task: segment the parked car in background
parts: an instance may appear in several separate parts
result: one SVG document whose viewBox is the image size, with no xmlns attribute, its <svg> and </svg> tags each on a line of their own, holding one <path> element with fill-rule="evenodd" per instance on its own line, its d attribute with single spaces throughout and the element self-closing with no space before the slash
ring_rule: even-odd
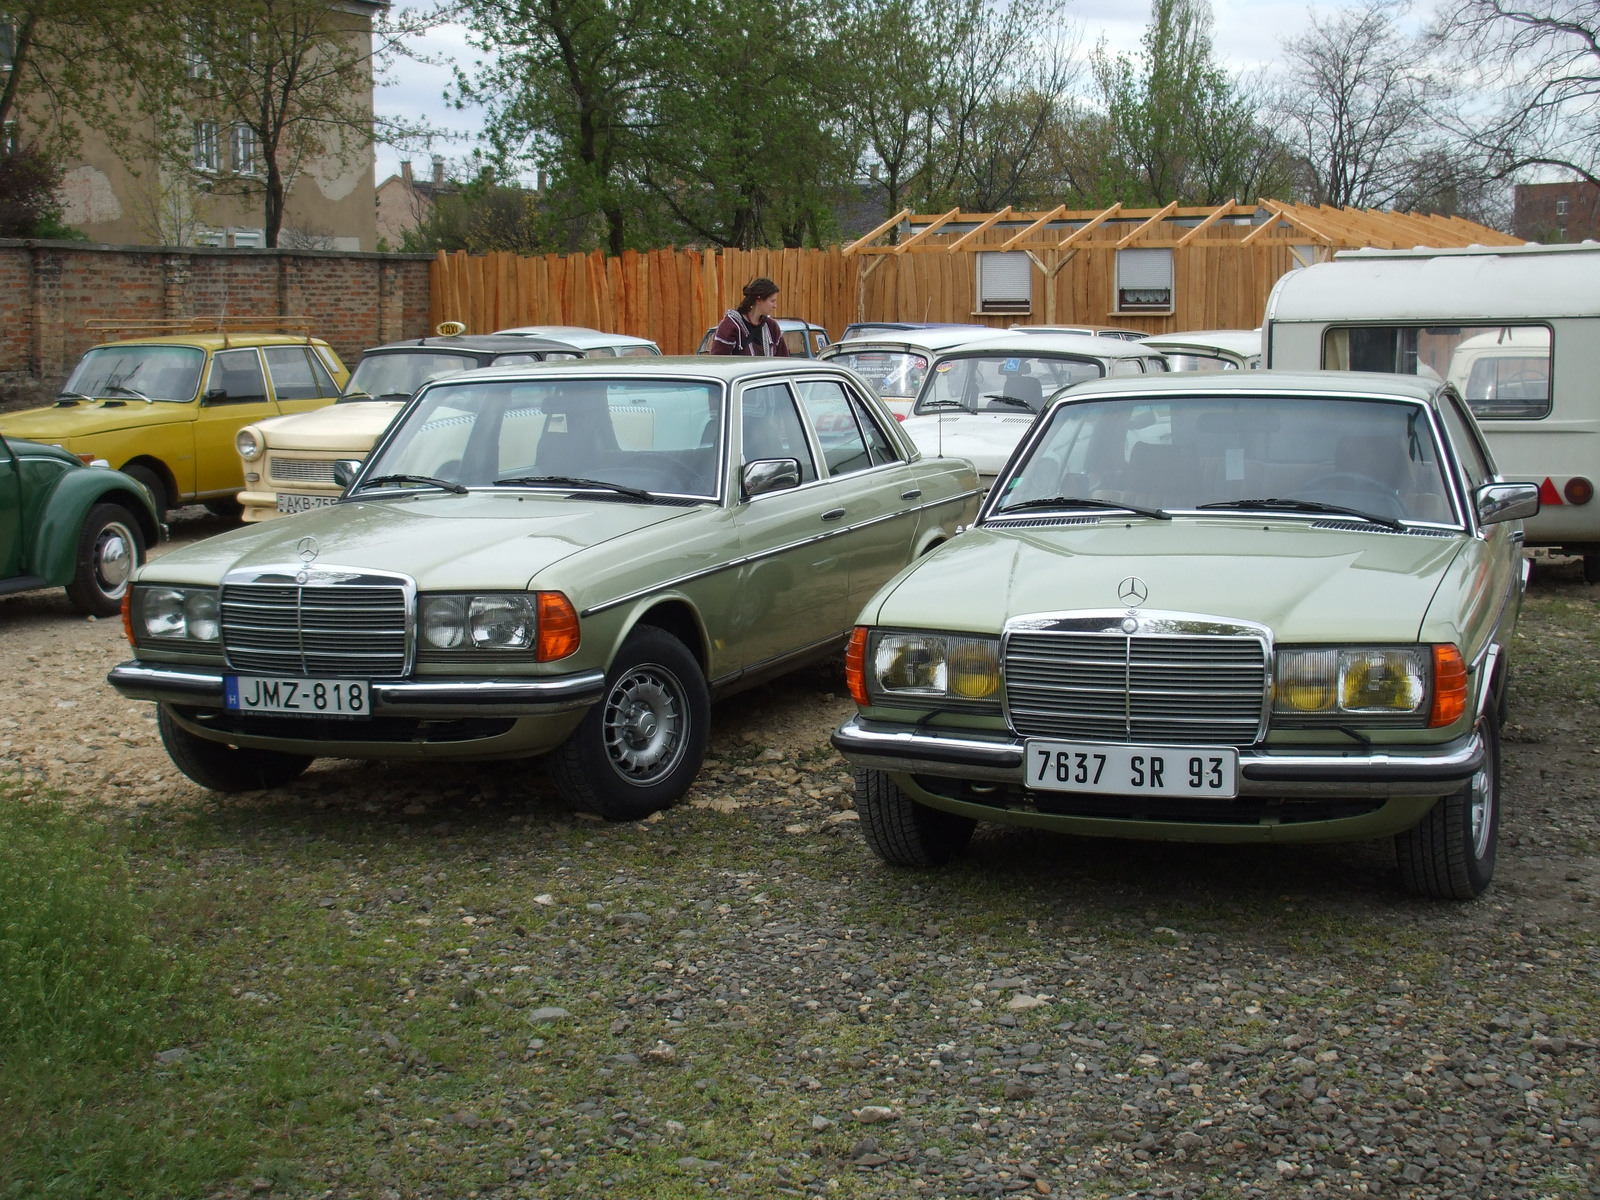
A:
<svg viewBox="0 0 1600 1200">
<path fill-rule="evenodd" d="M 1600 505 L 1593 502 L 1600 475 L 1600 444 L 1588 433 L 1600 420 L 1600 392 L 1592 383 L 1600 374 L 1600 244 L 1588 242 L 1573 245 L 1476 247 L 1448 250 L 1368 250 L 1339 252 L 1332 261 L 1285 274 L 1268 297 L 1264 327 L 1265 365 L 1276 370 L 1346 369 L 1400 373 L 1453 381 L 1471 406 L 1507 478 L 1535 483 L 1541 490 L 1542 508 L 1526 525 L 1527 544 L 1583 555 L 1586 579 L 1600 583 Z"/>
<path fill-rule="evenodd" d="M 617 333 L 609 333 L 585 327 L 557 325 L 515 327 L 498 331 L 496 336 L 531 336 L 559 341 L 584 351 L 586 357 L 647 357 L 660 355 L 659 345 L 650 339 Z"/>
<path fill-rule="evenodd" d="M 817 358 L 829 344 L 828 332 L 822 327 L 794 318 L 778 318 L 778 322 L 791 357 Z M 710 355 L 715 326 L 706 331 L 696 353 L 702 355 Z"/>
<path fill-rule="evenodd" d="M 979 820 L 1093 836 L 1237 843 L 1323 842 L 1393 836 L 1404 886 L 1420 895 L 1467 900 L 1490 886 L 1500 817 L 1500 731 L 1525 571 L 1518 520 L 1538 512 L 1537 487 L 1502 482 L 1466 405 L 1446 384 L 1349 373 L 1245 373 L 1091 381 L 1057 397 L 990 494 L 973 529 L 903 573 L 868 602 L 847 654 L 849 683 L 860 711 L 835 734 L 834 745 L 860 769 L 855 802 L 868 843 L 886 861 L 930 866 L 956 854 Z"/>
<path fill-rule="evenodd" d="M 1066 334 L 1080 336 L 1092 336 L 1131 341 L 1141 341 L 1146 335 L 1141 331 L 1129 328 L 1092 325 L 1047 325 L 1013 324 L 1009 329 L 1014 332 L 1036 334 Z"/>
<path fill-rule="evenodd" d="M 0 437 L 0 595 L 62 585 L 77 611 L 96 616 L 116 615 L 133 572 L 143 560 L 146 547 L 159 541 L 164 532 L 153 501 L 145 487 L 127 474 L 110 470 L 103 459 L 86 464 L 82 457 L 56 446 Z"/>
<path fill-rule="evenodd" d="M 898 571 L 974 517 L 979 492 L 970 465 L 921 459 L 881 404 L 851 373 L 812 361 L 732 358 L 640 358 L 486 370 L 429 382 L 387 430 L 364 466 L 341 465 L 349 489 L 338 503 L 288 521 L 244 528 L 161 557 L 139 574 L 128 613 L 136 660 L 113 669 L 109 681 L 125 696 L 160 701 L 160 732 L 176 766 L 205 787 L 228 792 L 286 784 L 314 758 L 497 760 L 549 753 L 557 786 L 570 801 L 611 818 L 639 818 L 678 799 L 696 776 L 706 744 L 710 700 L 841 649 L 861 604 Z"/>
<path fill-rule="evenodd" d="M 840 342 L 868 338 L 893 338 L 896 334 L 910 331 L 944 329 L 993 330 L 990 326 L 967 323 L 864 321 L 847 325 L 840 338 Z"/>
<path fill-rule="evenodd" d="M 1143 337 L 1140 341 L 1163 355 L 1171 372 L 1207 372 L 1259 369 L 1261 354 L 1261 330 L 1224 330 L 1184 332 Z"/>
<path fill-rule="evenodd" d="M 69 375 L 54 405 L 0 415 L 0 434 L 59 446 L 76 455 L 103 460 L 141 482 L 162 514 L 176 505 L 201 502 L 221 514 L 236 511 L 235 497 L 244 481 L 234 439 L 241 427 L 263 419 L 332 405 L 349 374 L 327 342 L 308 337 L 230 329 L 224 332 L 168 333 L 98 345 L 85 353 Z"/>
<path fill-rule="evenodd" d="M 947 325 L 909 329 L 842 340 L 829 346 L 821 355 L 824 360 L 853 370 L 873 387 L 898 420 L 903 420 L 910 414 L 912 405 L 926 378 L 933 358 L 939 351 L 1005 336 L 1004 332 L 987 327 Z"/>
<path fill-rule="evenodd" d="M 526 335 L 447 335 L 397 342 L 365 351 L 337 404 L 317 411 L 255 422 L 238 431 L 234 450 L 243 467 L 245 486 L 238 496 L 244 522 L 256 522 L 333 504 L 345 489 L 335 479 L 334 464 L 341 459 L 362 460 L 393 418 L 419 388 L 437 378 L 494 365 L 524 365 L 547 361 L 575 361 L 591 353 L 567 341 Z"/>
<path fill-rule="evenodd" d="M 1163 356 L 1138 342 L 1079 335 L 1008 334 L 939 353 L 902 427 L 926 456 L 964 459 L 973 462 L 987 488 L 1049 399 L 1063 388 L 1099 378 L 1164 372 Z"/>
</svg>

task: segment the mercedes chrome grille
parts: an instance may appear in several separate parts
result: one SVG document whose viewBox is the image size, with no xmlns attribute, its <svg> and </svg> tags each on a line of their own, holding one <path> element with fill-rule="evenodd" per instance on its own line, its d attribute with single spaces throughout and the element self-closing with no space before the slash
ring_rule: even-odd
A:
<svg viewBox="0 0 1600 1200">
<path fill-rule="evenodd" d="M 225 580 L 221 592 L 222 641 L 228 665 L 236 670 L 272 674 L 397 679 L 409 669 L 414 589 L 406 579 L 321 568 L 311 571 L 290 569 L 250 574 L 250 581 Z"/>
</svg>

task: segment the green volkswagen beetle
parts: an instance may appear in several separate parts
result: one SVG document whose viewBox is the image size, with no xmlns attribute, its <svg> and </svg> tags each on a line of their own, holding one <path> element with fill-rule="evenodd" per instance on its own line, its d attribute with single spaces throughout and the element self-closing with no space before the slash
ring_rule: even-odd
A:
<svg viewBox="0 0 1600 1200">
<path fill-rule="evenodd" d="M 860 712 L 835 733 L 834 744 L 857 768 L 862 830 L 873 849 L 890 863 L 934 865 L 954 856 L 980 820 L 1097 836 L 1217 842 L 1312 842 L 1394 836 L 1404 884 L 1418 894 L 1470 899 L 1491 882 L 1500 812 L 1500 736 L 1514 629 L 1526 580 L 1519 521 L 1538 512 L 1536 488 L 1502 482 L 1470 413 L 1451 386 L 1396 375 L 1263 373 L 1096 381 L 1058 393 L 1002 471 L 972 531 L 904 570 L 867 604 L 847 650 L 848 677 Z"/>
<path fill-rule="evenodd" d="M 91 464 L 58 446 L 0 437 L 0 595 L 62 585 L 75 608 L 88 615 L 109 616 L 118 613 L 134 571 L 143 558 L 146 546 L 159 541 L 163 533 L 151 495 L 141 483 L 97 460 Z"/>
<path fill-rule="evenodd" d="M 980 493 L 970 464 L 921 460 L 881 403 L 851 372 L 804 360 L 657 358 L 498 368 L 450 377 L 423 388 L 389 427 L 366 461 L 336 464 L 346 491 L 338 504 L 221 536 L 168 555 L 139 573 L 127 610 L 136 659 L 112 670 L 110 683 L 126 696 L 160 701 L 160 730 L 175 765 L 203 786 L 226 792 L 281 785 L 317 756 L 483 760 L 551 754 L 556 781 L 569 800 L 611 818 L 637 818 L 676 800 L 696 776 L 706 743 L 710 700 L 840 649 L 862 604 L 904 566 L 974 518 Z"/>
</svg>

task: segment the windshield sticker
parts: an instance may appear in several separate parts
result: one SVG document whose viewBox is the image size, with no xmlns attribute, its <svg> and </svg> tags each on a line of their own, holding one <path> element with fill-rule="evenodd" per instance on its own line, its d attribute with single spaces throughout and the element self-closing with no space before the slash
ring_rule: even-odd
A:
<svg viewBox="0 0 1600 1200">
<path fill-rule="evenodd" d="M 1021 358 L 1009 358 L 1004 361 L 1002 368 L 1003 373 L 1015 373 L 1019 371 L 1021 366 Z"/>
<path fill-rule="evenodd" d="M 936 369 L 938 373 L 942 374 L 947 373 L 951 370 L 954 364 L 949 362 L 939 363 Z"/>
</svg>

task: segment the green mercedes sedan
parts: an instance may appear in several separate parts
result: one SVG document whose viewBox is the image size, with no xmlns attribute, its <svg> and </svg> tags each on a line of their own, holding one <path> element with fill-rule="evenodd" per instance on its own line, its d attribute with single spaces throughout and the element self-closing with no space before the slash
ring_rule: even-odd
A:
<svg viewBox="0 0 1600 1200">
<path fill-rule="evenodd" d="M 877 397 L 851 372 L 810 361 L 694 357 L 588 361 L 472 371 L 426 385 L 391 424 L 366 460 L 335 464 L 345 492 L 335 505 L 216 537 L 163 557 L 140 572 L 124 608 L 136 659 L 113 669 L 108 681 L 126 697 L 159 701 L 161 735 L 175 765 L 202 786 L 228 792 L 282 785 L 317 758 L 498 760 L 550 753 L 555 780 L 569 800 L 612 819 L 638 818 L 675 801 L 694 780 L 706 747 L 710 700 L 841 649 L 862 606 L 892 575 L 974 519 L 979 495 L 974 468 L 958 461 L 923 461 Z"/>
<path fill-rule="evenodd" d="M 1096 836 L 1213 842 L 1305 842 L 1394 837 L 1403 883 L 1419 895 L 1467 899 L 1482 893 L 1492 878 L 1500 813 L 1500 740 L 1512 642 L 1526 576 L 1520 521 L 1539 511 L 1535 487 L 1503 482 L 1467 407 L 1449 384 L 1389 375 L 1260 373 L 1094 381 L 1057 393 L 998 477 L 973 530 L 904 570 L 868 602 L 847 650 L 847 675 L 860 712 L 836 732 L 833 744 L 858 768 L 856 801 L 867 842 L 889 863 L 933 866 L 956 855 L 979 820 Z"/>
</svg>

